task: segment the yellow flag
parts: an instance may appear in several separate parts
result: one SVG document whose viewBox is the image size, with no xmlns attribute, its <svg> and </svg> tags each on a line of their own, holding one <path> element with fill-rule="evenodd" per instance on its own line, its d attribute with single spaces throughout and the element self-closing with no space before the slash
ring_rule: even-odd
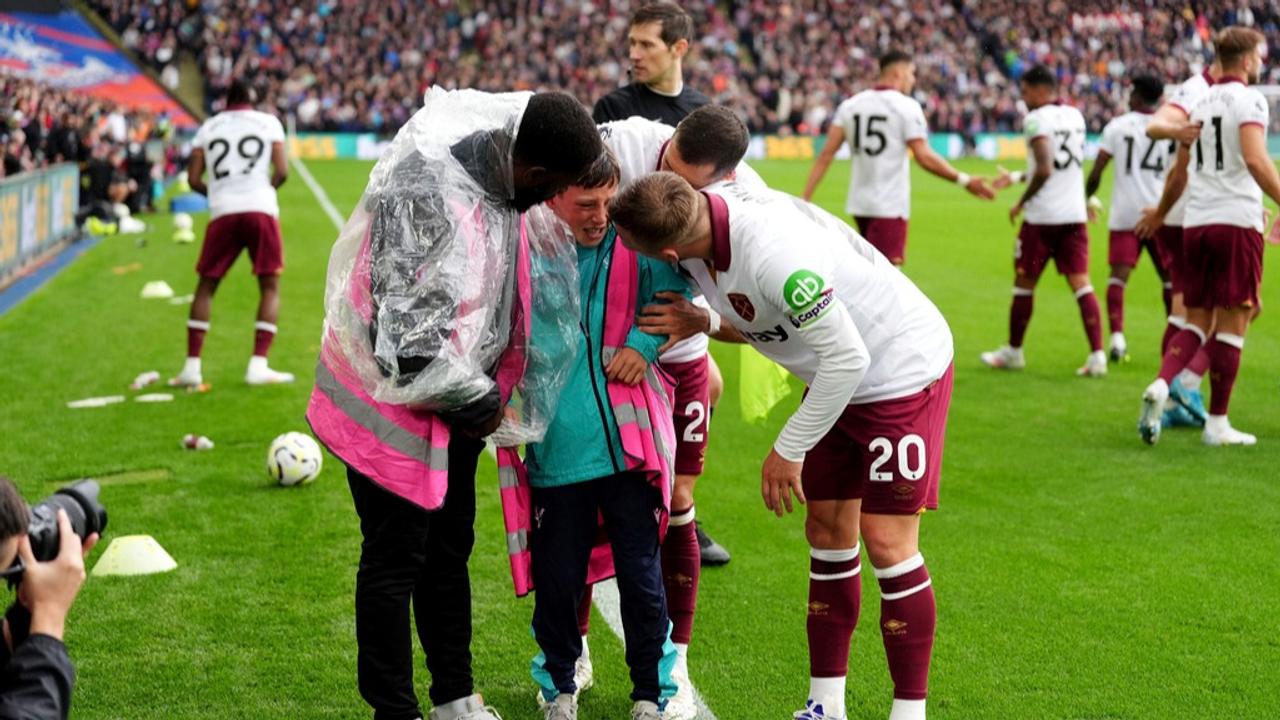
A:
<svg viewBox="0 0 1280 720">
<path fill-rule="evenodd" d="M 747 422 L 758 423 L 765 420 L 778 403 L 790 395 L 791 390 L 788 380 L 789 374 L 785 369 L 754 350 L 750 345 L 741 345 L 739 395 L 742 415 Z"/>
</svg>

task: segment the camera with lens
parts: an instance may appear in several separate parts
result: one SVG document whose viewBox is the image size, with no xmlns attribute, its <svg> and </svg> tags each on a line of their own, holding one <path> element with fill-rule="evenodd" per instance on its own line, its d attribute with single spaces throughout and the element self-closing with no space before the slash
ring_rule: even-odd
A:
<svg viewBox="0 0 1280 720">
<path fill-rule="evenodd" d="M 33 556 L 37 561 L 46 562 L 58 557 L 61 541 L 57 512 L 60 508 L 66 512 L 72 529 L 82 540 L 94 533 L 101 533 L 107 525 L 107 513 L 99 501 L 100 487 L 96 481 L 84 480 L 60 489 L 31 508 L 27 532 Z M 14 602 L 5 614 L 14 644 L 26 637 L 30 619 L 29 611 L 18 602 Z M 19 555 L 10 567 L 0 572 L 0 577 L 6 578 L 11 588 L 19 585 L 26 569 Z"/>
</svg>

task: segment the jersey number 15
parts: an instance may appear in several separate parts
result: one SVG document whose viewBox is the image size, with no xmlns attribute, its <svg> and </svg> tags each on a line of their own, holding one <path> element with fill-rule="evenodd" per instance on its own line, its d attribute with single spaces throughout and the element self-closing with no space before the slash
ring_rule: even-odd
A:
<svg viewBox="0 0 1280 720">
<path fill-rule="evenodd" d="M 887 145 L 887 139 L 882 128 L 877 126 L 877 123 L 883 123 L 888 121 L 888 117 L 884 115 L 870 115 L 866 117 L 865 127 L 863 123 L 863 116 L 854 114 L 852 118 L 852 125 L 851 150 L 855 153 L 863 153 L 872 157 L 877 156 L 885 150 Z M 875 142 L 874 147 L 871 141 Z"/>
</svg>

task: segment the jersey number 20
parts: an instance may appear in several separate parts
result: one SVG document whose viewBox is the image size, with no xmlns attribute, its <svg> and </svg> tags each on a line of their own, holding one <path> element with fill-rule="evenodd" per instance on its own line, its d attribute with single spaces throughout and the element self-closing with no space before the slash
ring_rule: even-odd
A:
<svg viewBox="0 0 1280 720">
<path fill-rule="evenodd" d="M 927 464 L 924 439 L 920 435 L 912 433 L 902 437 L 897 444 L 897 469 L 902 478 L 909 481 L 917 481 L 925 475 Z M 892 482 L 894 478 L 893 473 L 881 470 L 890 460 L 894 453 L 894 445 L 890 439 L 882 436 L 874 438 L 868 445 L 868 451 L 879 453 L 869 467 L 869 480 L 880 482 Z M 914 465 L 912 456 L 914 447 Z"/>
</svg>

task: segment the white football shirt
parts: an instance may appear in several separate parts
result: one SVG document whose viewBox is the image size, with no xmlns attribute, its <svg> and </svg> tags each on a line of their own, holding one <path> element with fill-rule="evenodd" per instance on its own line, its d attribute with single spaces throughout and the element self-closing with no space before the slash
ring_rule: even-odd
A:
<svg viewBox="0 0 1280 720">
<path fill-rule="evenodd" d="M 621 185 L 625 186 L 634 180 L 659 170 L 663 154 L 675 131 L 672 126 L 638 116 L 634 116 L 628 119 L 599 124 L 599 131 L 602 139 L 613 152 L 621 168 Z M 709 346 L 709 337 L 700 333 L 674 345 L 660 356 L 660 362 L 677 363 L 694 361 L 706 354 Z M 739 163 L 734 173 L 734 180 L 749 187 L 764 189 L 765 185 L 758 173 L 743 161 Z M 706 306 L 705 300 L 700 297 L 694 297 L 694 304 Z"/>
<path fill-rule="evenodd" d="M 779 435 L 774 447 L 785 459 L 797 461 L 825 435 L 849 404 L 862 404 L 912 395 L 941 377 L 953 360 L 952 335 L 941 313 L 911 281 L 845 223 L 810 203 L 774 190 L 752 190 L 730 182 L 709 193 L 715 249 L 714 278 L 702 260 L 686 260 L 681 264 L 695 279 L 711 306 L 737 328 L 755 349 L 786 368 L 810 386 L 806 398 Z"/>
<path fill-rule="evenodd" d="M 220 112 L 200 126 L 192 145 L 204 151 L 211 218 L 237 213 L 260 212 L 278 217 L 279 209 L 276 190 L 271 184 L 272 170 L 272 144 L 285 142 L 284 130 L 279 120 L 270 114 L 248 109 L 237 109 Z"/>
<path fill-rule="evenodd" d="M 1099 147 L 1111 155 L 1114 177 L 1108 226 L 1112 231 L 1131 231 L 1136 225 L 1144 208 L 1158 206 L 1167 173 L 1176 153 L 1177 145 L 1175 140 L 1153 140 L 1146 135 L 1146 129 L 1152 117 L 1151 113 L 1131 111 L 1111 120 L 1104 128 Z"/>
<path fill-rule="evenodd" d="M 1024 218 L 1029 223 L 1043 225 L 1083 223 L 1087 221 L 1083 166 L 1086 126 L 1084 118 L 1077 108 L 1052 102 L 1029 112 L 1024 119 L 1024 132 L 1027 142 L 1027 175 L 1035 173 L 1036 163 L 1030 142 L 1041 137 L 1049 139 L 1052 167 L 1051 175 L 1034 197 L 1024 207 Z"/>
<path fill-rule="evenodd" d="M 1240 142 L 1241 128 L 1250 125 L 1260 126 L 1265 136 L 1269 120 L 1269 107 L 1265 98 L 1258 90 L 1248 87 L 1236 79 L 1224 78 L 1207 90 L 1191 111 L 1191 121 L 1202 123 L 1201 135 L 1191 148 L 1184 227 L 1220 224 L 1251 228 L 1263 232 L 1262 191 L 1245 164 Z"/>
<path fill-rule="evenodd" d="M 1191 110 L 1214 83 L 1206 71 L 1189 78 L 1179 85 L 1169 100 L 1168 104 L 1179 109 L 1190 119 Z M 1180 227 L 1185 224 L 1185 213 L 1188 195 L 1185 190 L 1170 209 L 1165 218 L 1164 224 L 1169 226 Z"/>
<path fill-rule="evenodd" d="M 909 141 L 927 138 L 928 130 L 922 107 L 916 100 L 890 88 L 876 88 L 862 91 L 845 101 L 837 108 L 833 122 L 843 128 L 852 156 L 851 178 L 846 205 L 847 212 L 854 216 L 885 218 L 909 218 L 910 202 Z"/>
</svg>

